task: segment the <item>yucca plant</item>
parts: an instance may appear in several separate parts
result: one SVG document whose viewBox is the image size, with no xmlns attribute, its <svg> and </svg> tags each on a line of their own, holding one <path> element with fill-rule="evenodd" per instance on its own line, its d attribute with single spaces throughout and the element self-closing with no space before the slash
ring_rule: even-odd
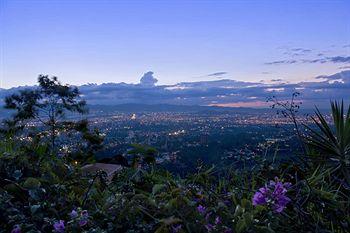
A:
<svg viewBox="0 0 350 233">
<path fill-rule="evenodd" d="M 306 125 L 310 133 L 306 136 L 306 143 L 319 153 L 320 158 L 315 161 L 329 166 L 330 164 L 334 169 L 334 171 L 339 172 L 343 177 L 347 183 L 348 187 L 350 184 L 350 171 L 349 173 L 350 165 L 350 105 L 345 115 L 343 101 L 340 103 L 336 101 L 331 102 L 331 108 L 334 127 L 327 122 L 317 107 L 315 112 L 316 116 L 311 118 L 318 128 L 316 130 Z"/>
</svg>

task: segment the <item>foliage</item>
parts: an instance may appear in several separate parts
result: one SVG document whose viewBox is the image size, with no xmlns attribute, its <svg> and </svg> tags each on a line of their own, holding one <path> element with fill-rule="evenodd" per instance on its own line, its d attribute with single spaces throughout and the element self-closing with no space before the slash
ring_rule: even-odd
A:
<svg viewBox="0 0 350 233">
<path fill-rule="evenodd" d="M 316 122 L 322 132 L 310 130 L 309 141 L 306 155 L 308 167 L 296 160 L 292 160 L 287 163 L 276 163 L 259 159 L 254 166 L 233 169 L 229 167 L 223 168 L 209 167 L 201 163 L 195 168 L 195 172 L 186 177 L 178 177 L 159 167 L 153 165 L 157 151 L 147 146 L 135 145 L 129 153 L 139 165 L 125 168 L 115 174 L 112 180 L 107 179 L 106 174 L 100 170 L 95 174 L 86 174 L 82 172 L 81 163 L 75 163 L 75 159 L 87 152 L 91 154 L 99 148 L 102 137 L 91 136 L 86 123 L 68 125 L 67 127 L 76 127 L 91 144 L 83 146 L 75 153 L 70 152 L 52 153 L 50 142 L 38 140 L 34 137 L 30 140 L 16 141 L 12 136 L 0 141 L 0 232 L 146 232 L 268 232 L 347 232 L 350 226 L 350 191 L 348 186 L 343 184 L 343 180 L 333 174 L 338 167 L 320 163 L 315 157 L 337 156 L 335 158 L 347 158 L 347 152 L 349 113 L 344 119 L 342 106 L 335 103 L 332 107 L 336 133 L 332 135 L 323 121 L 322 115 L 318 113 Z"/>
<path fill-rule="evenodd" d="M 319 155 L 315 158 L 317 163 L 330 166 L 334 168 L 335 175 L 339 170 L 341 178 L 345 179 L 348 187 L 350 187 L 350 121 L 350 105 L 346 114 L 345 115 L 343 102 L 340 103 L 336 102 L 331 102 L 332 115 L 333 119 L 334 129 L 328 124 L 326 120 L 318 109 L 316 109 L 316 117 L 312 117 L 313 121 L 317 125 L 318 131 L 306 126 L 311 132 L 306 139 L 307 144 L 318 151 Z"/>
<path fill-rule="evenodd" d="M 158 153 L 157 150 L 151 147 L 138 144 L 132 144 L 132 149 L 128 151 L 128 154 L 133 156 L 132 161 L 132 165 L 135 169 L 136 168 L 141 164 L 154 164 L 155 162 L 155 157 L 157 154 Z"/>
<path fill-rule="evenodd" d="M 50 78 L 46 75 L 40 75 L 38 78 L 39 87 L 34 90 L 24 90 L 14 94 L 5 98 L 5 108 L 15 110 L 12 120 L 8 121 L 23 127 L 28 120 L 37 120 L 49 129 L 47 133 L 50 138 L 51 148 L 53 151 L 55 147 L 56 138 L 59 132 L 67 129 L 66 125 L 73 122 L 66 122 L 65 119 L 66 112 L 76 112 L 82 114 L 86 112 L 86 103 L 84 100 L 80 100 L 80 95 L 79 91 L 76 87 L 72 87 L 68 85 L 62 85 L 57 79 L 57 77 Z"/>
<path fill-rule="evenodd" d="M 56 77 L 49 78 L 47 75 L 40 75 L 38 78 L 39 87 L 35 89 L 22 90 L 5 98 L 5 108 L 13 110 L 12 118 L 4 120 L 2 129 L 0 131 L 3 140 L 8 140 L 12 141 L 19 140 L 33 140 L 48 146 L 51 154 L 57 154 L 61 156 L 67 155 L 68 159 L 78 161 L 82 163 L 94 162 L 94 153 L 102 147 L 103 137 L 97 129 L 90 130 L 87 120 L 76 120 L 72 114 L 77 112 L 79 116 L 87 112 L 86 102 L 81 99 L 79 90 L 75 87 L 61 84 Z M 31 128 L 27 125 L 35 125 Z"/>
<path fill-rule="evenodd" d="M 198 167 L 198 172 L 186 178 L 175 177 L 166 171 L 158 169 L 125 168 L 114 177 L 111 183 L 107 184 L 103 176 L 86 176 L 81 173 L 79 166 L 59 158 L 42 156 L 44 149 L 39 147 L 32 154 L 24 147 L 20 150 L 1 154 L 1 180 L 0 199 L 2 228 L 5 233 L 19 226 L 23 232 L 50 232 L 63 221 L 65 232 L 212 232 L 305 232 L 315 230 L 345 232 L 350 223 L 349 214 L 349 194 L 336 188 L 337 184 L 329 182 L 331 171 L 318 169 L 312 173 L 298 169 L 297 164 L 285 165 L 275 169 L 265 168 L 254 171 L 225 170 L 221 171 L 215 168 Z M 292 184 L 284 194 L 292 201 L 279 213 L 265 205 L 256 205 L 253 201 L 254 194 L 278 174 L 281 180 Z M 82 215 L 82 211 L 89 214 Z"/>
</svg>

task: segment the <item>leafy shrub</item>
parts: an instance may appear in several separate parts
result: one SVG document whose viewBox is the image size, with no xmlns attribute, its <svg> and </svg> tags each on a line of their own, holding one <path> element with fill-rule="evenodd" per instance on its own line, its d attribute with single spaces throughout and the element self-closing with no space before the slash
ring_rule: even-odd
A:
<svg viewBox="0 0 350 233">
<path fill-rule="evenodd" d="M 281 232 L 347 232 L 350 228 L 350 189 L 344 171 L 347 167 L 337 165 L 347 162 L 348 148 L 349 112 L 344 118 L 342 105 L 333 104 L 333 116 L 335 120 L 336 134 L 324 120 L 318 111 L 315 120 L 321 132 L 312 129 L 305 142 L 308 151 L 305 155 L 305 161 L 293 160 L 283 164 L 272 164 L 265 160 L 260 160 L 256 166 L 234 170 L 229 168 L 223 169 L 201 165 L 197 167 L 196 172 L 184 178 L 177 177 L 167 171 L 152 165 L 156 151 L 136 144 L 130 154 L 134 157 L 134 166 L 124 168 L 114 176 L 111 182 L 107 180 L 105 174 L 101 171 L 91 175 L 84 175 L 81 170 L 81 164 L 72 159 L 73 154 L 58 155 L 52 152 L 52 143 L 38 140 L 18 141 L 13 137 L 4 137 L 0 144 L 0 232 L 159 232 Z M 325 163 L 316 157 L 323 158 L 330 156 L 337 156 L 342 159 L 340 163 L 329 162 Z M 86 147 L 80 149 L 80 154 L 89 153 L 92 157 L 94 148 Z M 93 138 L 96 142 L 96 146 L 100 144 L 101 138 Z"/>
</svg>

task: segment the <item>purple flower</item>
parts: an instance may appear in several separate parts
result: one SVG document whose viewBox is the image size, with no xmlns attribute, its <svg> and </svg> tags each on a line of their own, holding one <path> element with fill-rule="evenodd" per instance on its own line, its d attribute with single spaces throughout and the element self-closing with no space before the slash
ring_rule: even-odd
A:
<svg viewBox="0 0 350 233">
<path fill-rule="evenodd" d="M 172 231 L 173 233 L 177 233 L 182 229 L 182 225 L 180 224 L 178 225 L 172 226 Z"/>
<path fill-rule="evenodd" d="M 212 224 L 208 223 L 209 224 L 204 225 L 208 232 L 212 232 L 210 231 L 214 230 L 214 226 Z"/>
<path fill-rule="evenodd" d="M 79 222 L 79 226 L 81 227 L 85 226 L 88 222 L 89 215 L 87 210 L 83 210 L 81 213 L 81 218 Z"/>
<path fill-rule="evenodd" d="M 15 225 L 11 232 L 12 233 L 21 233 L 21 227 L 19 225 Z"/>
<path fill-rule="evenodd" d="M 290 183 L 284 183 L 280 182 L 278 178 L 275 178 L 275 181 L 270 181 L 268 185 L 264 185 L 266 186 L 261 188 L 254 194 L 252 202 L 254 206 L 261 205 L 266 205 L 272 207 L 273 210 L 278 213 L 282 212 L 286 206 L 291 200 L 286 195 L 287 192 L 291 185 Z"/>
<path fill-rule="evenodd" d="M 205 218 L 206 222 L 207 220 L 208 222 L 211 215 L 211 212 L 210 212 L 206 214 Z"/>
<path fill-rule="evenodd" d="M 233 233 L 233 232 L 230 228 L 226 228 L 224 231 L 224 233 Z"/>
<path fill-rule="evenodd" d="M 267 187 L 263 187 L 259 189 L 259 191 L 254 194 L 253 200 L 253 204 L 254 206 L 259 205 L 264 205 L 266 204 L 268 200 L 268 196 L 269 190 Z"/>
<path fill-rule="evenodd" d="M 63 220 L 59 220 L 59 222 L 55 222 L 53 226 L 55 231 L 56 232 L 63 233 L 65 231 L 65 227 L 64 222 Z"/>
<path fill-rule="evenodd" d="M 204 214 L 206 210 L 206 208 L 204 206 L 200 205 L 197 207 L 197 211 L 201 214 Z"/>
<path fill-rule="evenodd" d="M 84 210 L 81 212 L 81 216 L 87 218 L 89 215 L 87 210 Z"/>
<path fill-rule="evenodd" d="M 217 225 L 221 223 L 221 220 L 219 216 L 218 215 L 215 219 L 215 225 Z"/>
<path fill-rule="evenodd" d="M 79 221 L 79 226 L 81 227 L 85 226 L 88 222 L 87 220 L 83 219 Z"/>
<path fill-rule="evenodd" d="M 72 210 L 70 214 L 70 216 L 73 220 L 73 218 L 77 218 L 78 216 L 78 212 L 76 210 Z"/>
</svg>

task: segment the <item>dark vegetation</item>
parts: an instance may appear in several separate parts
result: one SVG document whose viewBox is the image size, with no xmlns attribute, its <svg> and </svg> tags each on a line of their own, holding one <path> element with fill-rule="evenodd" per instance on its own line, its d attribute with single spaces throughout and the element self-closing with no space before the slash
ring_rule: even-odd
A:
<svg viewBox="0 0 350 233">
<path fill-rule="evenodd" d="M 177 177 L 166 170 L 157 167 L 154 163 L 155 150 L 149 147 L 137 145 L 129 152 L 133 161 L 118 158 L 125 166 L 109 181 L 103 171 L 87 175 L 82 173 L 82 165 L 94 162 L 94 154 L 100 149 L 103 139 L 97 129 L 90 129 L 87 120 L 69 121 L 64 117 L 68 113 L 83 115 L 87 109 L 76 88 L 59 83 L 56 78 L 40 76 L 38 89 L 30 91 L 24 91 L 6 98 L 6 108 L 14 109 L 14 115 L 4 122 L 1 133 L 0 152 L 0 232 L 260 232 L 348 232 L 350 228 L 350 108 L 344 108 L 343 103 L 331 102 L 333 124 L 329 124 L 318 109 L 313 117 L 315 125 L 311 126 L 300 124 L 296 115 L 299 108 L 294 95 L 291 102 L 283 102 L 273 99 L 274 107 L 291 120 L 302 149 L 289 161 L 280 163 L 261 157 L 253 166 L 238 168 L 227 166 L 227 168 L 209 167 L 202 163 L 196 164 L 193 173 L 184 178 Z M 308 129 L 307 134 L 303 133 L 299 128 Z"/>
</svg>

